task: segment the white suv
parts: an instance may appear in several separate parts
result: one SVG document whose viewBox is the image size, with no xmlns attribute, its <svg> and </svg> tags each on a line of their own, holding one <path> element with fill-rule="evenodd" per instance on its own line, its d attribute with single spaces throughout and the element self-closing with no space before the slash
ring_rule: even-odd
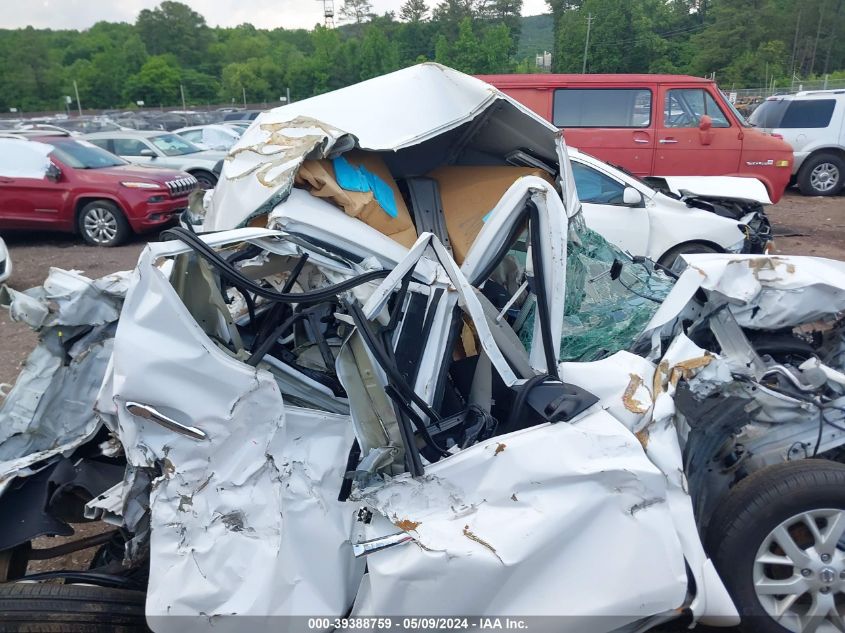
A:
<svg viewBox="0 0 845 633">
<path fill-rule="evenodd" d="M 754 125 L 781 136 L 792 145 L 794 152 L 793 174 L 803 195 L 829 196 L 838 194 L 845 184 L 845 90 L 799 92 L 795 95 L 770 97 L 758 107 L 750 117 L 750 122 Z"/>
</svg>

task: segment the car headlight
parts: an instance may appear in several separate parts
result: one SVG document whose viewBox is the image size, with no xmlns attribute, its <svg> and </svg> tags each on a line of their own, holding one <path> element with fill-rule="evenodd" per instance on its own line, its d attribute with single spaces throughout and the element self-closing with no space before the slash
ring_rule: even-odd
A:
<svg viewBox="0 0 845 633">
<path fill-rule="evenodd" d="M 124 181 L 119 184 L 125 187 L 129 188 L 140 189 L 163 189 L 165 186 L 155 183 L 136 181 Z"/>
</svg>

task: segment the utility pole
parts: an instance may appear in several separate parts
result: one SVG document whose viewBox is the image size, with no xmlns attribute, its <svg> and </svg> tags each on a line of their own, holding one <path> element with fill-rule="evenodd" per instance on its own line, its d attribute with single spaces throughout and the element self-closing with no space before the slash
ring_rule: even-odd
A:
<svg viewBox="0 0 845 633">
<path fill-rule="evenodd" d="M 819 40 L 820 38 L 824 13 L 825 4 L 823 3 L 819 5 L 819 17 L 816 36 L 815 37 L 811 59 L 810 68 L 810 74 L 814 73 Z"/>
<path fill-rule="evenodd" d="M 796 27 L 793 44 L 790 66 L 790 70 L 793 75 L 795 74 L 795 66 L 797 50 L 800 27 L 801 19 L 802 12 L 800 8 L 799 9 L 796 21 Z"/>
<path fill-rule="evenodd" d="M 184 89 L 183 84 L 180 83 L 180 88 L 181 96 L 183 111 L 186 111 L 186 105 Z"/>
<path fill-rule="evenodd" d="M 246 87 L 242 86 L 244 108 L 246 108 L 247 103 L 246 99 L 245 88 Z"/>
<path fill-rule="evenodd" d="M 590 38 L 591 28 L 591 23 L 594 18 L 590 12 L 587 19 L 587 30 L 583 58 L 582 70 L 582 74 L 586 74 L 587 58 Z"/>
<path fill-rule="evenodd" d="M 79 115 L 82 116 L 82 110 L 79 95 L 78 88 L 76 80 L 74 80 L 73 83 L 75 92 Z"/>
</svg>

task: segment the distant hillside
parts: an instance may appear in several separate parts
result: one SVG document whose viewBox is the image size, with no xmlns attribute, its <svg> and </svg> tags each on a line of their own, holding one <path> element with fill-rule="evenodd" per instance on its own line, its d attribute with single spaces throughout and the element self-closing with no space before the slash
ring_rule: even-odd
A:
<svg viewBox="0 0 845 633">
<path fill-rule="evenodd" d="M 542 15 L 522 17 L 522 26 L 521 33 L 517 55 L 518 59 L 530 58 L 545 51 L 552 51 L 553 43 L 553 21 L 551 13 Z"/>
</svg>

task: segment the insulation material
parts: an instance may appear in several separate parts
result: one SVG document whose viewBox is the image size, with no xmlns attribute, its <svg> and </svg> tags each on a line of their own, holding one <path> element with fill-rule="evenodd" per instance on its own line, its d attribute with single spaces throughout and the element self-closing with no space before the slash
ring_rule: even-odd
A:
<svg viewBox="0 0 845 633">
<path fill-rule="evenodd" d="M 38 179 L 45 179 L 48 170 L 52 164 L 48 156 L 55 148 L 46 144 L 22 139 L 6 138 L 0 138 L 0 177 L 11 178 Z"/>
<path fill-rule="evenodd" d="M 417 234 L 408 209 L 390 172 L 383 160 L 378 154 L 353 150 L 333 160 L 305 161 L 298 172 L 295 181 L 296 186 L 306 187 L 312 195 L 329 201 L 343 209 L 346 214 L 360 220 L 409 249 L 416 242 Z M 342 171 L 344 182 L 338 183 L 338 165 Z"/>
<path fill-rule="evenodd" d="M 526 176 L 540 177 L 553 186 L 554 182 L 548 173 L 541 169 L 507 166 L 443 166 L 426 175 L 438 182 L 447 231 L 456 262 L 461 265 L 482 227 L 487 216 L 496 206 L 507 190 L 520 178 Z"/>
</svg>

